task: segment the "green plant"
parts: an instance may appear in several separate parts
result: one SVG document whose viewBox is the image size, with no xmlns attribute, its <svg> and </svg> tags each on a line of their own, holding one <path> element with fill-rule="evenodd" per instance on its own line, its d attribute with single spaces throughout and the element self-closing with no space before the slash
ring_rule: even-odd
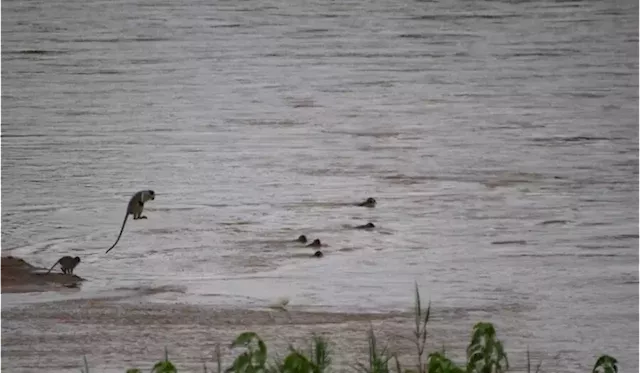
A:
<svg viewBox="0 0 640 373">
<path fill-rule="evenodd" d="M 330 351 L 328 347 L 328 341 L 321 336 L 313 335 L 309 352 L 305 353 L 289 345 L 290 354 L 286 356 L 281 364 L 276 364 L 278 372 L 289 373 L 328 373 L 331 362 Z"/>
<path fill-rule="evenodd" d="M 601 355 L 597 360 L 591 373 L 618 373 L 617 361 L 616 359 L 608 355 Z"/>
<path fill-rule="evenodd" d="M 266 366 L 267 358 L 267 349 L 266 345 L 255 332 L 243 332 L 231 343 L 231 348 L 245 347 L 246 351 L 236 358 L 232 365 L 224 371 L 226 373 L 234 372 L 237 373 L 252 373 L 267 372 Z"/>
<path fill-rule="evenodd" d="M 472 339 L 470 344 L 467 349 L 467 373 L 501 373 L 507 371 L 509 366 L 507 356 L 504 351 L 502 343 L 497 338 L 495 328 L 491 323 L 485 322 L 479 322 L 473 327 Z"/>
<path fill-rule="evenodd" d="M 369 328 L 368 335 L 368 364 L 364 364 L 360 362 L 356 363 L 356 367 L 363 373 L 390 373 L 389 362 L 394 356 L 389 354 L 386 346 L 380 350 L 378 350 L 376 337 L 372 327 Z"/>
<path fill-rule="evenodd" d="M 429 354 L 428 361 L 427 365 L 429 373 L 465 373 L 464 369 L 458 366 L 445 356 L 444 352 L 436 352 Z"/>
</svg>

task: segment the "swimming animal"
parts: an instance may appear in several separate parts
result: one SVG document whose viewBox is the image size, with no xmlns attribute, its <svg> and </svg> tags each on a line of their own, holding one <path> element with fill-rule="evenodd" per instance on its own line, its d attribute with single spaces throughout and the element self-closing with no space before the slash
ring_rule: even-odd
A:
<svg viewBox="0 0 640 373">
<path fill-rule="evenodd" d="M 319 251 L 317 251 L 312 255 L 315 257 L 323 257 L 323 253 L 322 252 L 318 250 Z"/>
<path fill-rule="evenodd" d="M 301 235 L 294 241 L 302 243 L 306 243 L 307 241 L 307 237 L 305 235 Z"/>
<path fill-rule="evenodd" d="M 47 273 L 48 275 L 54 267 L 58 264 L 60 264 L 63 274 L 72 274 L 74 269 L 78 264 L 81 260 L 78 256 L 74 257 L 68 256 L 64 256 L 59 259 L 54 264 L 49 270 Z"/>
<path fill-rule="evenodd" d="M 375 207 L 377 202 L 376 201 L 374 198 L 370 197 L 364 201 L 358 204 L 357 205 L 357 206 L 370 207 Z"/>
<path fill-rule="evenodd" d="M 130 199 L 128 203 L 124 219 L 122 225 L 121 230 L 116 241 L 106 252 L 107 253 L 116 246 L 123 232 L 127 219 L 130 214 L 133 215 L 133 220 L 142 219 L 147 219 L 147 217 L 142 215 L 144 204 L 146 201 L 155 199 L 155 192 L 152 190 L 142 190 L 135 193 Z"/>
<path fill-rule="evenodd" d="M 307 245 L 307 247 L 318 247 L 322 246 L 321 241 L 319 239 L 315 239 L 311 244 Z"/>
<path fill-rule="evenodd" d="M 356 226 L 355 229 L 370 229 L 375 228 L 375 225 L 372 223 L 370 222 L 364 225 Z"/>
</svg>

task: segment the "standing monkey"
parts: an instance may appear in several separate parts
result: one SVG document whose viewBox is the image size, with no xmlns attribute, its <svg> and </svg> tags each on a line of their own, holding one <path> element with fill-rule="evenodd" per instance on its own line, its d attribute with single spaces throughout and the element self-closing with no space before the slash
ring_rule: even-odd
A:
<svg viewBox="0 0 640 373">
<path fill-rule="evenodd" d="M 130 214 L 133 215 L 133 220 L 142 219 L 147 219 L 147 217 L 142 215 L 144 204 L 146 201 L 155 199 L 155 194 L 153 190 L 142 190 L 134 194 L 129 201 L 126 212 L 120 232 L 116 241 L 106 252 L 107 253 L 116 246 L 123 232 L 127 219 Z"/>
<path fill-rule="evenodd" d="M 59 259 L 53 265 L 46 274 L 49 274 L 54 267 L 58 264 L 60 264 L 63 274 L 73 274 L 73 270 L 80 262 L 81 261 L 79 257 L 64 256 Z"/>
</svg>

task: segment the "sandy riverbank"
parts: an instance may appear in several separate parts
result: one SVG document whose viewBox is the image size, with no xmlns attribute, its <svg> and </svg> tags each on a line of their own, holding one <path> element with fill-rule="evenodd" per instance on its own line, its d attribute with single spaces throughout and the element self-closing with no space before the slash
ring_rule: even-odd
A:
<svg viewBox="0 0 640 373">
<path fill-rule="evenodd" d="M 65 301 L 35 304 L 13 307 L 2 312 L 2 367 L 13 372 L 46 371 L 50 372 L 77 371 L 85 354 L 91 368 L 101 372 L 122 372 L 131 367 L 150 369 L 155 361 L 162 357 L 164 348 L 168 349 L 171 358 L 181 371 L 201 372 L 204 361 L 210 370 L 216 367 L 215 348 L 220 343 L 225 367 L 231 362 L 234 355 L 227 347 L 240 332 L 254 330 L 267 342 L 270 356 L 286 354 L 288 342 L 304 348 L 313 332 L 329 337 L 335 352 L 333 359 L 335 371 L 346 371 L 355 361 L 366 357 L 366 331 L 371 325 L 384 343 L 390 342 L 390 348 L 411 353 L 414 347 L 405 338 L 411 334 L 410 316 L 403 313 L 370 314 L 309 312 L 301 311 L 222 309 L 213 307 L 176 304 L 159 304 L 135 301 L 131 297 L 121 298 Z M 457 331 L 461 334 L 451 340 L 467 341 L 468 327 Z M 431 349 L 441 348 L 444 339 L 436 338 L 429 344 Z M 463 354 L 465 345 L 455 346 L 447 342 L 447 346 Z M 408 355 L 404 360 L 408 363 L 414 363 Z"/>
<path fill-rule="evenodd" d="M 210 370 L 216 367 L 215 348 L 220 344 L 223 357 L 223 366 L 230 364 L 235 354 L 227 346 L 242 331 L 256 331 L 267 342 L 270 357 L 285 355 L 289 343 L 306 348 L 313 332 L 324 335 L 330 339 L 333 352 L 333 367 L 335 372 L 353 372 L 352 364 L 365 358 L 367 349 L 367 330 L 372 326 L 380 340 L 380 347 L 387 345 L 393 351 L 398 351 L 405 364 L 415 364 L 415 347 L 409 339 L 412 332 L 413 316 L 411 312 L 378 313 L 350 313 L 310 312 L 293 305 L 287 306 L 287 311 L 272 309 L 232 309 L 213 306 L 153 302 L 158 293 L 176 291 L 170 288 L 124 290 L 121 295 L 100 298 L 67 300 L 25 304 L 2 308 L 2 367 L 13 372 L 32 372 L 36 371 L 59 372 L 78 371 L 84 354 L 94 372 L 122 372 L 131 367 L 150 369 L 155 361 L 161 358 L 165 347 L 180 371 L 202 372 L 203 361 Z M 472 325 L 481 315 L 469 310 L 449 309 L 433 311 L 427 351 L 441 349 L 444 343 L 451 357 L 463 358 Z M 2 292 L 39 292 L 50 290 L 69 291 L 62 286 L 75 278 L 69 275 L 55 274 L 44 276 L 34 274 L 38 269 L 18 258 L 3 257 L 2 276 Z"/>
<path fill-rule="evenodd" d="M 202 365 L 205 361 L 210 369 L 215 367 L 215 346 L 220 343 L 225 364 L 232 362 L 233 354 L 227 347 L 237 334 L 249 330 L 257 331 L 267 342 L 272 356 L 285 353 L 289 343 L 305 346 L 313 332 L 325 335 L 333 342 L 335 367 L 346 369 L 354 362 L 353 356 L 363 357 L 366 350 L 366 332 L 371 325 L 384 340 L 396 341 L 392 346 L 411 352 L 409 344 L 398 334 L 408 336 L 410 331 L 410 313 L 385 313 L 379 314 L 310 312 L 298 310 L 293 305 L 285 311 L 272 309 L 225 309 L 220 307 L 179 304 L 154 303 L 149 297 L 169 289 L 140 289 L 133 294 L 129 291 L 125 295 L 99 298 L 70 300 L 29 304 L 2 308 L 2 367 L 13 372 L 30 372 L 37 371 L 60 372 L 78 369 L 85 354 L 91 367 L 101 372 L 123 372 L 129 367 L 149 368 L 162 356 L 165 346 L 169 351 L 171 358 L 183 371 L 202 371 Z M 53 272 L 48 275 L 38 274 L 42 270 L 17 257 L 2 257 L 2 292 L 20 293 L 69 290 L 63 286 L 80 283 L 82 278 Z"/>
</svg>

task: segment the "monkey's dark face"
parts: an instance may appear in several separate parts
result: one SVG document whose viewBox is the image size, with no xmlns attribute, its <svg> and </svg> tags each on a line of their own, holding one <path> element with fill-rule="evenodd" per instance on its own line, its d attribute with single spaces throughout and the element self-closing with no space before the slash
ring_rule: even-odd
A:
<svg viewBox="0 0 640 373">
<path fill-rule="evenodd" d="M 376 226 L 372 223 L 370 222 L 366 224 L 365 227 L 369 228 L 373 228 Z"/>
<path fill-rule="evenodd" d="M 297 240 L 298 242 L 305 243 L 307 242 L 307 237 L 304 235 L 300 235 Z"/>
<path fill-rule="evenodd" d="M 316 257 L 323 257 L 323 253 L 320 251 L 316 251 L 313 256 Z"/>
<path fill-rule="evenodd" d="M 150 197 L 150 200 L 154 200 L 155 198 L 155 192 L 152 190 L 148 190 L 148 193 Z"/>
<path fill-rule="evenodd" d="M 75 264 L 80 263 L 80 261 L 81 261 L 79 257 L 76 256 L 74 259 L 74 262 L 77 263 Z"/>
</svg>

